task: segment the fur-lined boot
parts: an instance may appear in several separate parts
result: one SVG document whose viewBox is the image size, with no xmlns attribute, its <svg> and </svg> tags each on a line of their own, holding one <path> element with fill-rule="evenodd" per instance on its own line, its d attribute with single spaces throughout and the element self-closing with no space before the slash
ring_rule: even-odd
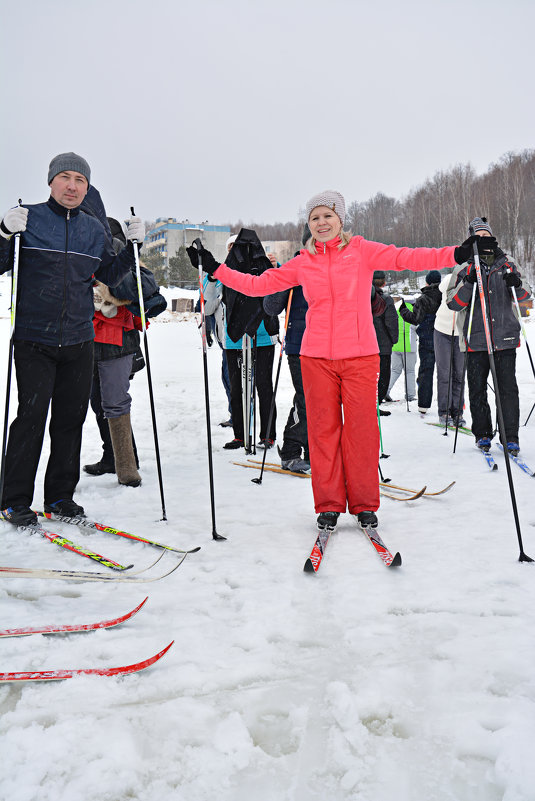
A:
<svg viewBox="0 0 535 801">
<path fill-rule="evenodd" d="M 115 463 L 115 470 L 120 484 L 132 487 L 138 487 L 141 483 L 141 477 L 136 468 L 136 461 L 132 443 L 132 433 L 131 428 L 130 413 L 114 418 L 108 418 L 108 422 L 112 441 Z"/>
</svg>

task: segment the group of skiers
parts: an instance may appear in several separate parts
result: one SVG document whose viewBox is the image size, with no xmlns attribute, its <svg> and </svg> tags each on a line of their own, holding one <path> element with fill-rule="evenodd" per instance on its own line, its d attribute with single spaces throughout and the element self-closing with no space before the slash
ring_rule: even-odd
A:
<svg viewBox="0 0 535 801">
<path fill-rule="evenodd" d="M 529 293 L 512 259 L 502 252 L 485 218 L 472 220 L 468 238 L 460 245 L 440 248 L 407 248 L 373 242 L 344 230 L 346 203 L 340 192 L 328 189 L 307 200 L 305 247 L 284 265 L 268 260 L 256 239 L 240 235 L 229 240 L 226 262 L 221 265 L 206 248 L 187 248 L 193 265 L 203 264 L 207 297 L 212 286 L 216 309 L 221 286 L 225 288 L 226 321 L 225 342 L 234 438 L 226 447 L 243 447 L 247 423 L 242 396 L 242 337 L 256 338 L 256 386 L 260 396 L 260 443 L 269 448 L 275 441 L 276 415 L 273 400 L 272 372 L 277 319 L 292 293 L 286 346 L 295 393 L 280 454 L 284 469 L 310 470 L 318 528 L 334 528 L 339 515 L 347 510 L 364 526 L 376 527 L 379 504 L 378 456 L 379 452 L 378 400 L 384 400 L 393 384 L 388 372 L 390 355 L 377 336 L 377 318 L 383 315 L 392 346 L 397 325 L 420 325 L 419 407 L 430 408 L 434 359 L 440 372 L 448 347 L 468 347 L 468 382 L 473 432 L 479 447 L 489 447 L 493 431 L 485 387 L 489 369 L 488 330 L 494 351 L 508 447 L 518 452 L 518 391 L 514 372 L 520 327 L 513 309 L 513 294 L 521 301 Z M 0 223 L 0 272 L 18 268 L 18 292 L 12 341 L 19 401 L 2 462 L 2 517 L 19 526 L 37 522 L 31 507 L 48 410 L 51 406 L 50 451 L 44 486 L 45 510 L 73 517 L 85 512 L 72 498 L 79 478 L 82 428 L 93 386 L 93 405 L 101 424 L 107 421 L 118 480 L 134 487 L 140 483 L 131 431 L 128 387 L 138 346 L 135 316 L 129 309 L 138 246 L 146 235 L 140 217 L 128 219 L 123 242 L 114 246 L 108 220 L 91 205 L 90 168 L 84 158 L 67 152 L 51 160 L 48 176 L 51 196 L 47 202 L 8 210 Z M 392 304 L 381 289 L 386 271 L 427 271 L 428 287 L 412 307 L 402 302 L 393 324 Z M 462 382 L 449 381 L 444 409 L 444 380 L 439 380 L 439 414 L 462 414 Z M 457 316 L 449 329 L 426 326 L 426 317 L 440 318 L 442 306 Z M 109 446 L 100 463 L 85 466 L 88 473 L 112 472 Z M 439 271 L 455 267 L 446 287 Z M 95 313 L 93 290 L 96 281 L 99 307 Z M 247 322 L 241 331 L 234 323 L 238 317 Z M 449 359 L 455 371 L 463 359 Z M 96 369 L 93 362 L 94 339 L 97 343 Z M 489 321 L 481 312 L 486 299 Z"/>
</svg>

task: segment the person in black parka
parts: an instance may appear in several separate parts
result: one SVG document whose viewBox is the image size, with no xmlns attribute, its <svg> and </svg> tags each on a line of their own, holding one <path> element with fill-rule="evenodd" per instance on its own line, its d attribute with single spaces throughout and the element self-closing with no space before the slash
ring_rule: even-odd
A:
<svg viewBox="0 0 535 801">
<path fill-rule="evenodd" d="M 403 301 L 399 310 L 399 314 L 405 322 L 417 326 L 419 366 L 417 379 L 418 393 L 418 409 L 424 415 L 431 406 L 433 394 L 433 381 L 435 361 L 434 340 L 434 324 L 437 311 L 441 303 L 442 295 L 439 286 L 442 276 L 438 270 L 432 270 L 426 274 L 426 286 L 422 287 L 422 295 L 414 301 L 412 312 Z"/>
<path fill-rule="evenodd" d="M 382 404 L 388 393 L 388 388 L 390 380 L 392 347 L 398 341 L 399 333 L 398 317 L 393 298 L 384 294 L 383 288 L 385 284 L 386 276 L 385 271 L 374 271 L 373 281 L 376 291 L 383 299 L 385 303 L 385 309 L 380 315 L 374 315 L 373 320 L 379 348 L 380 360 L 380 369 L 378 385 L 378 402 Z"/>
</svg>

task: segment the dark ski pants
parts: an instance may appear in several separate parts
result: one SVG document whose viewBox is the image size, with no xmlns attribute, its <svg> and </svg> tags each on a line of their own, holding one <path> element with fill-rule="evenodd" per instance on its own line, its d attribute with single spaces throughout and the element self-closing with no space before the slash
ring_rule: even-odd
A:
<svg viewBox="0 0 535 801">
<path fill-rule="evenodd" d="M 295 393 L 283 436 L 283 443 L 280 453 L 281 459 L 288 460 L 301 457 L 304 452 L 304 458 L 308 461 L 309 457 L 306 408 L 299 354 L 288 354 L 287 358 Z"/>
<path fill-rule="evenodd" d="M 419 407 L 429 409 L 431 406 L 433 394 L 433 384 L 435 360 L 434 347 L 425 347 L 420 343 L 418 351 L 419 361 L 419 366 L 417 378 L 417 383 L 418 389 L 417 394 Z"/>
<path fill-rule="evenodd" d="M 486 351 L 468 352 L 467 374 L 470 406 L 472 418 L 472 431 L 476 439 L 483 437 L 493 438 L 493 427 L 490 407 L 487 398 L 487 382 L 490 370 L 489 356 Z M 519 400 L 518 387 L 516 379 L 516 349 L 510 349 L 493 352 L 505 428 L 505 436 L 507 441 L 518 442 L 519 434 Z"/>
<path fill-rule="evenodd" d="M 224 388 L 227 396 L 228 402 L 228 411 L 232 421 L 231 394 L 229 375 L 226 352 L 226 350 L 222 348 L 222 360 L 221 377 Z"/>
<path fill-rule="evenodd" d="M 267 434 L 267 426 L 273 394 L 273 366 L 275 345 L 256 347 L 255 378 L 255 385 L 259 403 L 260 423 L 260 439 L 270 438 L 274 440 L 276 436 L 276 406 L 274 410 L 271 425 L 271 431 Z M 227 349 L 226 352 L 231 392 L 231 403 L 234 438 L 244 440 L 243 421 L 241 372 L 242 354 L 242 349 Z"/>
<path fill-rule="evenodd" d="M 382 403 L 388 393 L 388 389 L 391 375 L 391 354 L 380 354 L 380 367 L 378 385 L 378 399 L 379 403 Z"/>
<path fill-rule="evenodd" d="M 7 448 L 2 508 L 13 506 L 31 506 L 34 492 L 35 479 L 41 453 L 48 412 L 51 407 L 49 430 L 50 438 L 50 453 L 44 481 L 44 500 L 47 505 L 62 499 L 72 499 L 80 475 L 80 454 L 83 424 L 86 417 L 92 381 L 93 363 L 93 340 L 70 346 L 56 347 L 25 341 L 14 341 L 14 359 L 18 392 L 18 406 L 17 415 L 10 428 Z"/>
<path fill-rule="evenodd" d="M 434 334 L 434 342 L 437 377 L 437 399 L 439 416 L 447 415 L 454 420 L 457 414 L 462 413 L 464 405 L 464 356 L 459 347 L 459 336 L 454 336 L 452 341 L 452 336 L 441 332 L 435 329 Z M 449 398 L 449 410 L 448 407 L 448 396 Z"/>
</svg>

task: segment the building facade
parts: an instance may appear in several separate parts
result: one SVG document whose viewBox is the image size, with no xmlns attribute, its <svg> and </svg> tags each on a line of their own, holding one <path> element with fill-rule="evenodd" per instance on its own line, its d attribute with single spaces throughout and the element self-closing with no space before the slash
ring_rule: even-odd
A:
<svg viewBox="0 0 535 801">
<path fill-rule="evenodd" d="M 178 221 L 174 218 L 158 218 L 153 228 L 148 231 L 144 243 L 144 247 L 147 253 L 156 252 L 160 253 L 168 266 L 169 260 L 175 256 L 181 246 L 189 247 L 196 238 L 200 238 L 205 248 L 211 252 L 217 260 L 222 262 L 227 257 L 225 243 L 230 235 L 230 225 L 211 225 L 206 222 L 198 223 L 193 223 L 188 220 Z"/>
</svg>

